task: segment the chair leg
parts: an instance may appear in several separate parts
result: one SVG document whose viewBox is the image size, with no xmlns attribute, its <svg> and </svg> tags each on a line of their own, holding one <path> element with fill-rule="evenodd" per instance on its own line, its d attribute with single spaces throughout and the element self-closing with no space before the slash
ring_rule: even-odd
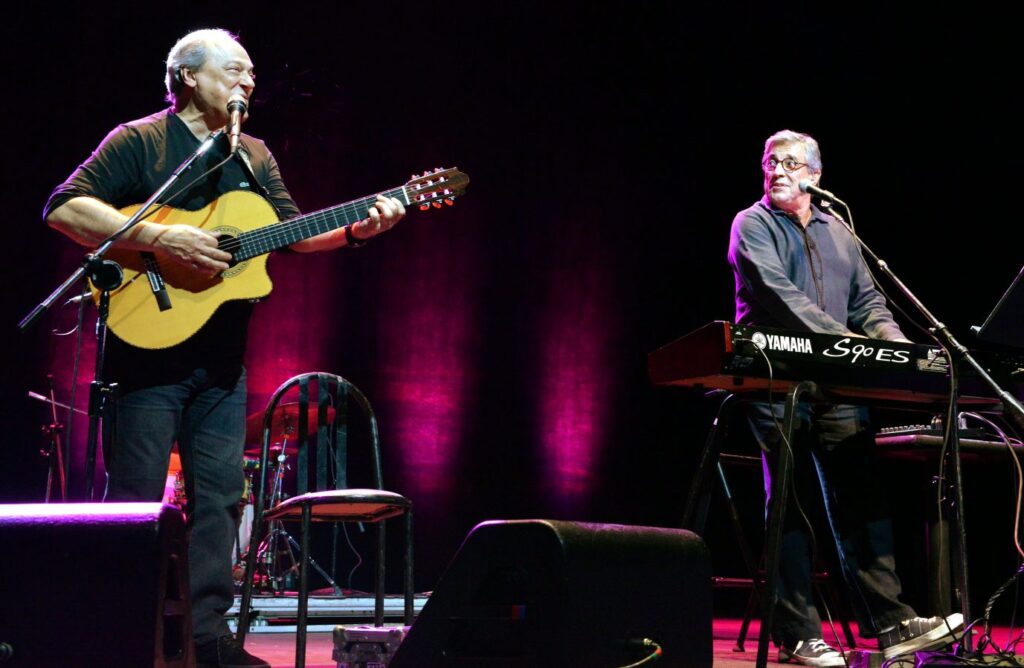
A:
<svg viewBox="0 0 1024 668">
<path fill-rule="evenodd" d="M 308 560 L 311 524 L 311 506 L 305 503 L 302 510 L 301 545 L 299 589 L 295 668 L 304 668 L 305 664 L 307 623 L 308 619 Z"/>
<path fill-rule="evenodd" d="M 741 556 L 751 580 L 751 593 L 748 599 L 747 606 L 733 652 L 745 652 L 745 643 L 751 620 L 756 611 L 762 592 L 760 588 L 762 576 L 758 563 L 754 561 L 753 553 L 747 539 L 726 472 L 723 462 L 728 463 L 747 463 L 750 458 L 743 458 L 719 453 L 715 465 L 717 472 L 719 484 L 726 503 L 732 528 Z M 762 562 L 764 557 L 762 553 Z"/>
<path fill-rule="evenodd" d="M 377 552 L 376 575 L 375 597 L 374 620 L 374 626 L 379 627 L 383 626 L 384 614 L 385 563 L 385 544 L 386 536 L 385 527 L 386 523 L 383 520 L 376 523 L 377 527 Z"/>
<path fill-rule="evenodd" d="M 414 612 L 414 582 L 413 559 L 413 518 L 412 509 L 410 508 L 406 511 L 405 518 L 405 578 L 404 586 L 405 590 L 404 623 L 405 626 L 411 626 L 413 622 Z"/>
<path fill-rule="evenodd" d="M 758 590 L 754 584 L 749 597 L 746 610 L 733 651 L 740 653 L 745 652 L 745 643 L 752 618 L 757 608 L 759 601 Z"/>
</svg>

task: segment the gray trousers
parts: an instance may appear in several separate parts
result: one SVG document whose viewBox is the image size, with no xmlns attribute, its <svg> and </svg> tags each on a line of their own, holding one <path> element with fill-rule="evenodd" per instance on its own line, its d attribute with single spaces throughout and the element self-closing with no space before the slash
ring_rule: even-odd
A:
<svg viewBox="0 0 1024 668">
<path fill-rule="evenodd" d="M 804 483 L 813 476 L 817 478 L 825 504 L 825 510 L 837 548 L 843 573 L 862 635 L 873 638 L 879 631 L 917 615 L 913 609 L 900 601 L 901 583 L 895 571 L 893 531 L 885 490 L 875 464 L 876 447 L 867 408 L 861 406 L 800 404 L 794 436 L 794 488 L 805 491 L 812 487 Z M 822 637 L 821 620 L 812 599 L 810 540 L 806 526 L 793 503 L 788 501 L 779 558 L 778 596 L 773 634 L 776 643 L 791 647 L 799 640 Z M 762 446 L 766 499 L 770 497 L 775 454 L 783 444 L 772 412 L 781 426 L 784 412 L 783 403 L 750 402 L 745 407 L 754 435 Z M 818 500 L 805 492 L 798 497 L 805 509 Z"/>
<path fill-rule="evenodd" d="M 189 537 L 188 562 L 194 638 L 199 643 L 230 633 L 223 615 L 233 604 L 232 550 L 237 534 L 240 501 L 244 486 L 242 463 L 245 435 L 246 382 L 244 369 L 214 375 L 201 368 L 179 383 L 134 390 L 118 398 L 116 406 L 116 442 L 111 444 L 105 460 L 108 477 L 107 501 L 159 501 L 163 497 L 172 446 L 177 441 L 181 458 L 188 504 L 186 512 Z"/>
</svg>

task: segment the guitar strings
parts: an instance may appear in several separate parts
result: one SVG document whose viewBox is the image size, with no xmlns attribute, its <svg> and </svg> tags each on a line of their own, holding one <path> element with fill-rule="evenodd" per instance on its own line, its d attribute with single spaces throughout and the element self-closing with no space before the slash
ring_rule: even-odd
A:
<svg viewBox="0 0 1024 668">
<path fill-rule="evenodd" d="M 358 212 L 357 206 L 362 203 L 375 200 L 375 195 L 300 216 L 290 220 L 274 223 L 259 229 L 243 233 L 247 241 L 251 239 L 256 243 L 297 229 L 307 221 L 315 221 L 319 223 L 327 220 L 328 215 L 336 211 L 344 211 L 346 217 L 350 217 Z M 147 220 L 191 188 L 202 179 L 227 163 L 233 157 L 229 155 L 181 187 L 162 202 L 150 204 L 155 207 L 140 216 L 140 221 Z M 242 246 L 243 241 L 234 242 L 237 237 L 227 241 L 221 248 L 228 251 L 236 250 Z M 404 194 L 404 186 L 381 193 L 391 197 Z M 129 230 L 122 230 L 101 243 L 118 238 Z M 328 227 L 325 232 L 335 228 Z M 364 219 L 356 218 L 353 222 Z"/>
<path fill-rule="evenodd" d="M 317 229 L 325 222 L 329 225 L 321 233 L 335 229 L 343 224 L 357 222 L 366 218 L 368 214 L 359 215 L 361 211 L 370 209 L 369 205 L 376 200 L 376 195 L 296 217 L 292 219 L 274 223 L 243 233 L 227 240 L 218 247 L 229 252 L 239 250 L 245 245 L 259 246 L 263 242 L 267 242 L 286 237 L 291 233 L 300 232 L 294 242 L 307 237 L 301 233 L 302 228 Z M 389 197 L 402 195 L 403 187 L 380 193 Z M 267 248 L 264 252 L 268 252 L 274 248 Z M 339 218 L 344 221 L 339 223 Z"/>
<path fill-rule="evenodd" d="M 367 215 L 360 215 L 361 210 L 368 211 L 370 205 L 377 199 L 374 195 L 299 216 L 295 218 L 270 224 L 225 240 L 218 248 L 234 254 L 247 245 L 261 251 L 240 260 L 245 261 L 257 256 L 268 253 L 277 248 L 261 248 L 260 244 L 284 238 L 291 233 L 300 232 L 304 226 L 308 230 L 318 228 L 324 223 L 329 224 L 324 232 L 365 219 Z M 198 176 L 148 213 L 142 219 L 148 219 L 175 199 L 209 173 L 226 163 L 230 157 Z M 193 270 L 184 265 L 172 261 L 160 268 L 166 279 L 178 279 L 194 277 Z M 416 203 L 409 200 L 404 185 L 381 193 L 387 197 L 404 196 L 410 205 Z M 294 241 L 314 235 L 300 235 Z M 286 242 L 277 247 L 282 247 L 293 242 Z M 339 223 L 339 217 L 345 222 Z"/>
<path fill-rule="evenodd" d="M 336 216 L 335 212 L 341 211 L 354 222 L 364 219 L 359 214 L 360 205 L 376 200 L 376 195 L 364 198 L 300 216 L 289 220 L 271 224 L 243 233 L 239 236 L 228 239 L 218 247 L 228 252 L 236 251 L 245 246 L 257 246 L 261 242 L 286 235 L 314 221 L 318 224 Z M 166 282 L 180 282 L 179 279 L 197 279 L 193 269 L 173 261 L 161 264 L 160 269 Z M 402 195 L 402 187 L 381 193 L 388 196 Z M 275 250 L 268 248 L 263 252 L 255 253 L 249 257 L 244 257 L 243 262 L 259 255 Z M 150 216 L 180 194 L 180 191 L 148 215 Z M 142 268 L 126 285 L 146 272 Z M 206 277 L 205 280 L 215 281 L 218 277 Z"/>
<path fill-rule="evenodd" d="M 252 244 L 259 252 L 253 256 L 277 249 L 271 247 L 263 248 L 259 244 L 287 237 L 288 234 L 298 232 L 305 226 L 309 230 L 314 225 L 318 227 L 325 222 L 329 225 L 321 233 L 365 219 L 369 215 L 360 211 L 367 211 L 376 199 L 376 194 L 300 216 L 289 220 L 273 223 L 257 229 L 245 232 L 238 236 L 227 240 L 218 247 L 229 252 L 237 251 L 247 244 Z M 407 196 L 405 185 L 379 193 L 389 197 L 403 197 L 408 205 L 417 204 Z M 284 243 L 280 247 L 311 236 L 300 232 L 294 240 Z M 441 182 L 447 186 L 458 186 L 460 179 L 456 178 Z M 338 222 L 339 214 L 344 218 L 343 222 Z"/>
</svg>

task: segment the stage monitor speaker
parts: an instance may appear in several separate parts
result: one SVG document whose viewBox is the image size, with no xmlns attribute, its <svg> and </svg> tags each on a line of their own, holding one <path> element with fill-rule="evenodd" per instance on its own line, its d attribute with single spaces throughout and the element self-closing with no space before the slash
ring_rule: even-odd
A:
<svg viewBox="0 0 1024 668">
<path fill-rule="evenodd" d="M 8 657 L 0 660 L 1 668 L 53 666 L 154 667 L 169 668 L 191 665 L 192 653 L 184 521 L 179 508 L 155 503 L 23 504 L 0 505 L 0 643 Z"/>
<path fill-rule="evenodd" d="M 702 668 L 712 666 L 711 570 L 708 549 L 697 535 L 683 530 L 544 520 L 486 521 L 471 530 L 393 658 L 389 668 L 426 668 L 584 666 L 591 668 L 617 667 L 637 662 L 651 652 L 639 642 L 651 638 L 664 651 L 656 666 Z"/>
</svg>

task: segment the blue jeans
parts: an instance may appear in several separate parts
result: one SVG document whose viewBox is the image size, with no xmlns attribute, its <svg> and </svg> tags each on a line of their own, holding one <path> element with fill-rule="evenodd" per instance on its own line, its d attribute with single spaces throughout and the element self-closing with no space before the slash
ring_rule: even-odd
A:
<svg viewBox="0 0 1024 668">
<path fill-rule="evenodd" d="M 116 440 L 105 459 L 108 478 L 107 501 L 159 501 L 163 496 L 172 445 L 178 443 L 188 502 L 187 513 L 189 536 L 188 562 L 194 638 L 198 644 L 230 633 L 223 615 L 233 604 L 232 550 L 236 536 L 239 506 L 244 486 L 242 464 L 245 436 L 246 382 L 244 369 L 214 375 L 200 368 L 179 383 L 148 387 L 131 391 L 118 398 L 116 405 Z"/>
<path fill-rule="evenodd" d="M 898 600 L 902 586 L 895 572 L 894 543 L 887 498 L 875 465 L 876 448 L 867 407 L 847 405 L 815 405 L 803 403 L 799 405 L 794 432 L 794 483 L 790 488 L 807 489 L 809 485 L 800 485 L 813 473 L 808 467 L 808 453 L 824 499 L 826 512 L 862 635 L 873 638 L 879 631 L 916 615 L 914 610 Z M 821 637 L 821 621 L 811 596 L 812 565 L 807 530 L 793 504 L 788 502 L 779 557 L 779 573 L 773 637 L 777 643 L 793 647 L 798 640 Z M 782 444 L 772 413 L 781 427 L 784 411 L 783 403 L 749 402 L 745 409 L 755 437 L 762 446 L 766 500 L 770 497 L 774 454 Z M 804 493 L 800 498 L 805 510 L 812 501 Z"/>
</svg>

